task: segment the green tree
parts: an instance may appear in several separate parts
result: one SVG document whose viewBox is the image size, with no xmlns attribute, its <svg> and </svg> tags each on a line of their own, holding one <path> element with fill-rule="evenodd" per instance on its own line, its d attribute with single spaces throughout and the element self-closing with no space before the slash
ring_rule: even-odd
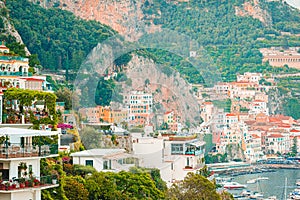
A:
<svg viewBox="0 0 300 200">
<path fill-rule="evenodd" d="M 170 199 L 191 200 L 220 200 L 221 196 L 216 192 L 216 187 L 214 184 L 204 177 L 198 174 L 190 173 L 188 173 L 183 182 L 178 184 L 179 185 L 174 185 L 169 189 L 168 194 L 168 198 Z"/>
<path fill-rule="evenodd" d="M 95 102 L 97 105 L 106 106 L 110 105 L 111 100 L 112 102 L 113 93 L 115 86 L 115 84 L 113 80 L 112 79 L 108 80 L 104 80 L 104 79 L 105 78 L 101 77 L 98 83 L 95 94 Z"/>
<path fill-rule="evenodd" d="M 88 190 L 87 190 L 84 185 L 85 181 L 82 177 L 79 177 L 67 176 L 64 178 L 66 183 L 64 186 L 64 189 L 66 196 L 69 200 L 88 200 L 88 194 L 89 196 Z"/>
<path fill-rule="evenodd" d="M 102 139 L 102 134 L 96 131 L 94 128 L 90 127 L 85 127 L 80 131 L 80 135 L 83 146 L 84 144 L 85 149 L 88 149 L 101 148 L 101 143 L 100 143 Z"/>
<path fill-rule="evenodd" d="M 97 172 L 87 178 L 86 184 L 86 188 L 88 188 L 89 192 L 89 199 L 92 200 L 100 199 L 105 200 L 111 199 L 113 197 L 115 199 L 134 199 L 138 200 L 139 199 L 164 199 L 164 193 L 154 186 L 156 185 L 148 173 L 134 173 L 122 171 L 118 173 L 106 172 Z"/>
<path fill-rule="evenodd" d="M 78 107 L 79 103 L 79 98 L 77 94 L 69 89 L 70 88 L 65 87 L 63 88 L 59 88 L 55 93 L 55 94 L 57 97 L 57 102 L 64 102 L 65 104 L 64 108 L 67 110 L 71 110 L 73 105 L 74 105 L 75 108 Z"/>
<path fill-rule="evenodd" d="M 83 177 L 85 177 L 85 175 L 95 173 L 96 171 L 97 170 L 93 167 L 88 165 L 89 166 L 80 165 L 77 164 L 73 165 L 73 175 L 79 175 Z"/>
</svg>

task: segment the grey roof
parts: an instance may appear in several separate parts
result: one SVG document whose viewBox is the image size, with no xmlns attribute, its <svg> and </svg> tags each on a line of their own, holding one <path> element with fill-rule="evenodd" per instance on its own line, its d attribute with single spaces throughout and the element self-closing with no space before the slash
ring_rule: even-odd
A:
<svg viewBox="0 0 300 200">
<path fill-rule="evenodd" d="M 119 153 L 123 153 L 127 151 L 123 149 L 91 149 L 89 150 L 88 150 L 72 153 L 71 156 L 76 157 L 82 157 L 99 156 L 105 156 Z"/>
</svg>

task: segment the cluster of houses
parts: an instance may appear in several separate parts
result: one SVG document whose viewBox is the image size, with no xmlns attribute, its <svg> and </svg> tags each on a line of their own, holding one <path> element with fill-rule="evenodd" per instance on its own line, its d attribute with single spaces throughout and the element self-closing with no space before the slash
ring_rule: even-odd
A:
<svg viewBox="0 0 300 200">
<path fill-rule="evenodd" d="M 41 91 L 51 91 L 51 86 L 46 80 L 46 76 L 36 76 L 32 74 L 29 69 L 29 59 L 18 56 L 10 53 L 10 49 L 2 42 L 0 46 L 0 85 L 1 89 L 3 89 L 11 87 Z"/>
<path fill-rule="evenodd" d="M 269 86 L 260 84 L 260 80 L 263 78 L 261 73 L 246 73 L 243 75 L 237 75 L 237 81 L 229 83 L 220 83 L 216 85 L 211 89 L 213 93 L 219 94 L 221 99 L 231 99 L 231 107 L 230 112 L 225 112 L 224 109 L 219 108 L 211 101 L 203 102 L 201 106 L 201 116 L 204 122 L 200 125 L 205 132 L 213 135 L 213 142 L 216 146 L 216 152 L 222 154 L 226 152 L 226 147 L 233 144 L 240 146 L 244 153 L 245 159 L 250 162 L 255 162 L 269 154 L 285 154 L 292 151 L 291 149 L 295 142 L 294 137 L 298 138 L 300 133 L 300 123 L 289 116 L 279 115 L 270 115 L 268 104 L 269 99 L 267 93 L 269 89 L 277 86 Z M 297 149 L 300 150 L 300 144 Z"/>
<path fill-rule="evenodd" d="M 153 95 L 144 91 L 138 90 L 134 90 L 127 94 L 124 94 L 123 107 L 118 109 L 115 109 L 110 106 L 106 106 L 84 107 L 79 109 L 79 113 L 84 122 L 91 123 L 99 123 L 104 122 L 114 124 L 120 124 L 123 122 L 127 123 L 130 126 L 146 126 L 151 124 L 151 120 L 154 116 L 153 109 Z M 171 110 L 164 113 L 163 115 L 158 117 L 159 125 L 167 124 L 166 129 L 167 129 L 173 132 L 180 132 L 182 128 L 181 122 L 181 118 L 175 110 Z"/>
<path fill-rule="evenodd" d="M 300 139 L 300 122 L 295 120 L 291 117 L 282 115 L 270 115 L 267 91 L 275 86 L 271 83 L 267 85 L 262 81 L 264 77 L 259 73 L 246 73 L 242 75 L 238 74 L 236 82 L 216 84 L 213 88 L 205 89 L 206 97 L 199 100 L 200 116 L 203 122 L 197 129 L 187 131 L 183 127 L 181 117 L 176 110 L 169 110 L 159 117 L 159 123 L 165 130 L 158 131 L 154 134 L 150 134 L 155 131 L 151 122 L 155 114 L 153 110 L 154 101 L 152 93 L 136 90 L 123 95 L 123 107 L 116 109 L 110 106 L 99 106 L 79 109 L 79 114 L 86 126 L 99 124 L 106 122 L 111 125 L 111 130 L 116 136 L 115 148 L 93 149 L 72 153 L 73 164 L 92 166 L 99 171 L 111 171 L 115 172 L 126 170 L 133 166 L 149 168 L 159 168 L 162 178 L 168 185 L 183 180 L 187 173 L 192 172 L 197 173 L 205 164 L 204 156 L 206 147 L 205 142 L 199 139 L 199 135 L 211 134 L 216 153 L 225 154 L 228 146 L 236 145 L 241 148 L 246 161 L 252 163 L 270 154 L 285 154 L 290 152 L 296 141 Z M 48 177 L 40 177 L 40 158 L 57 156 L 60 145 L 59 140 L 56 145 L 44 144 L 36 144 L 31 137 L 58 135 L 61 133 L 54 131 L 0 128 L 0 137 L 6 141 L 0 147 L 0 174 L 1 180 L 11 180 L 2 188 L 2 181 L 0 185 L 0 199 L 16 199 L 26 197 L 26 199 L 41 199 L 41 190 L 58 186 L 54 179 L 52 183 Z M 10 54 L 8 49 L 3 43 L 0 47 L 0 87 L 2 91 L 12 87 L 42 91 L 49 91 L 50 88 L 44 76 L 33 76 L 29 71 L 28 59 Z M 25 175 L 25 171 L 31 171 L 39 183 L 39 187 L 23 187 L 22 181 L 32 178 Z M 116 126 L 123 123 L 136 127 L 144 127 L 143 131 L 139 133 L 130 133 Z M 229 99 L 231 103 L 229 112 L 215 104 L 215 100 L 224 101 Z M 74 116 L 70 113 L 63 115 L 65 122 L 75 121 Z M 55 107 L 64 113 L 64 102 L 58 102 Z M 0 94 L 0 108 L 3 108 L 2 92 Z M 29 167 L 23 170 L 24 163 Z M 300 152 L 300 145 L 296 144 L 299 152 Z M 198 97 L 202 95 L 198 93 Z"/>
<path fill-rule="evenodd" d="M 170 186 L 171 184 L 184 179 L 188 172 L 198 173 L 196 172 L 203 167 L 205 163 L 204 159 L 205 147 L 205 142 L 199 140 L 196 135 L 184 134 L 161 134 L 157 137 L 144 136 L 139 133 L 132 133 L 129 138 L 130 148 L 126 152 L 124 148 L 112 149 L 91 149 L 79 152 L 72 153 L 71 155 L 73 159 L 73 164 L 89 165 L 94 167 L 99 171 L 109 171 L 118 172 L 122 170 L 129 170 L 129 168 L 134 166 L 138 167 L 153 168 L 159 169 L 163 180 Z"/>
</svg>

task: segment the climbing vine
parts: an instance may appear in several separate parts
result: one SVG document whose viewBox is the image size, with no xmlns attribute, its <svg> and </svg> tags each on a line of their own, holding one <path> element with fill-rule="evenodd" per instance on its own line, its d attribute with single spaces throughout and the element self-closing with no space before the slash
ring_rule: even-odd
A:
<svg viewBox="0 0 300 200">
<path fill-rule="evenodd" d="M 35 129 L 39 129 L 39 125 L 42 124 L 51 124 L 54 130 L 56 128 L 58 121 L 58 117 L 56 111 L 56 100 L 57 98 L 55 94 L 47 92 L 24 89 L 14 88 L 10 88 L 5 91 L 4 95 L 5 99 L 6 102 L 11 104 L 13 100 L 17 100 L 19 104 L 19 110 L 22 115 L 24 112 L 24 106 L 28 107 L 32 105 L 34 101 L 43 101 L 44 103 L 45 111 L 47 110 L 49 114 L 48 116 L 44 118 L 36 119 L 32 111 L 29 111 L 30 115 L 30 122 L 33 123 L 33 128 Z"/>
</svg>

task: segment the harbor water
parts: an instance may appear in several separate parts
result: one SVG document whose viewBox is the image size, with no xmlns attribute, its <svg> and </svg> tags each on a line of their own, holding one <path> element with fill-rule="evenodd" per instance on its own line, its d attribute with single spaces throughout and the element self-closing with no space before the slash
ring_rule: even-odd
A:
<svg viewBox="0 0 300 200">
<path fill-rule="evenodd" d="M 285 189 L 287 195 L 292 192 L 295 188 L 297 188 L 296 184 L 297 180 L 300 180 L 300 170 L 296 169 L 277 169 L 276 171 L 272 172 L 267 172 L 252 174 L 247 174 L 243 175 L 235 176 L 232 181 L 238 182 L 238 183 L 247 185 L 247 186 L 246 190 L 255 191 L 259 192 L 263 194 L 265 198 L 271 196 L 276 196 L 277 198 L 278 199 L 283 200 L 285 199 L 284 195 L 285 193 Z M 251 184 L 247 184 L 247 181 L 258 178 L 259 177 L 268 177 L 268 180 L 262 180 L 258 181 L 255 183 Z M 241 192 L 242 190 L 237 191 L 237 190 L 233 191 L 229 190 L 229 192 L 234 193 Z"/>
</svg>

